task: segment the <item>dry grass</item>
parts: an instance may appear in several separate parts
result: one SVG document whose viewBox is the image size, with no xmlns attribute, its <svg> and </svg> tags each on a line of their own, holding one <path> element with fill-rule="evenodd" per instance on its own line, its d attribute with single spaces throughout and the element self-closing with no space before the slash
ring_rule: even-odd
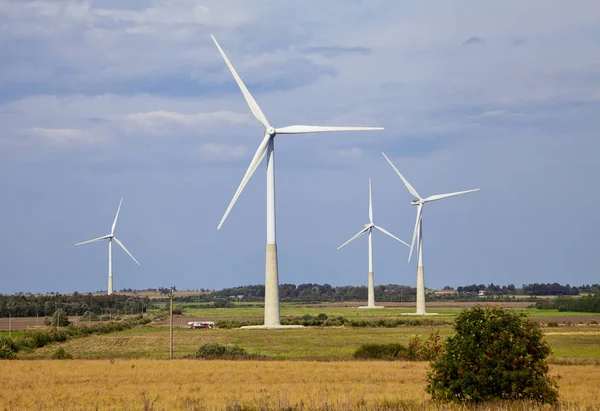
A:
<svg viewBox="0 0 600 411">
<path fill-rule="evenodd" d="M 426 363 L 386 362 L 299 362 L 147 360 L 111 361 L 68 360 L 64 361 L 0 361 L 0 410 L 51 409 L 86 410 L 90 409 L 155 410 L 281 409 L 288 407 L 309 410 L 329 410 L 436 409 L 424 392 Z M 598 409 L 600 405 L 600 366 L 555 366 L 553 372 L 561 374 L 561 409 Z M 532 409 L 532 404 L 518 404 L 487 406 L 480 409 Z"/>
</svg>

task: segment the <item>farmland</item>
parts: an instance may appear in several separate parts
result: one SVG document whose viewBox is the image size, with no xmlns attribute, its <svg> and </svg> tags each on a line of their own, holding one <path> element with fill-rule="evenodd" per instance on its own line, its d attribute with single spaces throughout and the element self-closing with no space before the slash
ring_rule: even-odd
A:
<svg viewBox="0 0 600 411">
<path fill-rule="evenodd" d="M 378 362 L 232 361 L 134 360 L 99 361 L 82 360 L 78 361 L 14 361 L 0 363 L 0 410 L 30 409 L 54 409 L 191 410 L 236 409 L 276 409 L 289 408 L 317 410 L 324 409 L 359 410 L 392 409 L 422 410 L 433 407 L 424 391 L 427 364 L 420 362 Z M 553 366 L 552 373 L 561 375 L 561 392 L 564 409 L 596 409 L 600 404 L 600 367 L 588 366 Z M 530 403 L 512 407 L 505 405 L 500 409 L 534 409 Z M 487 405 L 484 409 L 494 409 Z"/>
<path fill-rule="evenodd" d="M 239 304 L 234 308 L 197 308 L 192 304 L 179 304 L 185 315 L 175 317 L 174 344 L 174 360 L 169 362 L 169 329 L 163 321 L 122 331 L 77 338 L 36 349 L 22 349 L 17 354 L 18 361 L 0 362 L 0 384 L 6 388 L 0 394 L 0 409 L 86 409 L 90 407 L 104 409 L 177 409 L 192 410 L 234 408 L 253 409 L 294 407 L 300 409 L 415 409 L 435 408 L 424 391 L 427 362 L 353 361 L 353 353 L 360 345 L 368 343 L 407 343 L 415 334 L 424 338 L 437 331 L 445 339 L 452 331 L 452 324 L 458 312 L 474 303 L 432 303 L 429 310 L 441 315 L 427 318 L 404 317 L 400 314 L 413 312 L 413 307 L 396 304 L 382 310 L 359 310 L 355 304 L 282 304 L 282 319 L 325 314 L 330 318 L 341 317 L 369 322 L 402 318 L 409 322 L 396 327 L 308 327 L 292 330 L 190 329 L 185 326 L 191 320 L 210 320 L 261 321 L 263 308 L 256 304 Z M 515 302 L 501 305 L 526 313 L 541 325 L 552 350 L 552 372 L 560 374 L 561 400 L 565 409 L 600 408 L 600 347 L 600 328 L 597 315 L 527 308 L 529 303 Z M 201 345 L 210 342 L 239 346 L 251 353 L 261 354 L 269 361 L 203 361 L 188 359 Z M 59 347 L 63 348 L 75 359 L 66 361 L 49 360 Z M 507 409 L 533 409 L 531 404 L 503 405 Z M 23 321 L 35 327 L 35 318 Z M 26 395 L 33 387 L 38 394 L 33 396 Z"/>
</svg>

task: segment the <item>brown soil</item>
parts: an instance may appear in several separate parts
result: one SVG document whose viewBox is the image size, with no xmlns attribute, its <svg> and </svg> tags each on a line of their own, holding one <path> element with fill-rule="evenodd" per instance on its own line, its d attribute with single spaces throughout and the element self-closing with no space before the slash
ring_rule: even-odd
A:
<svg viewBox="0 0 600 411">
<path fill-rule="evenodd" d="M 13 317 L 12 319 L 6 318 L 0 318 L 0 331 L 7 331 L 10 329 L 13 331 L 20 331 L 28 328 L 43 327 L 44 325 L 44 316 L 38 317 Z M 72 316 L 68 320 L 73 323 L 78 323 L 80 318 Z"/>
</svg>

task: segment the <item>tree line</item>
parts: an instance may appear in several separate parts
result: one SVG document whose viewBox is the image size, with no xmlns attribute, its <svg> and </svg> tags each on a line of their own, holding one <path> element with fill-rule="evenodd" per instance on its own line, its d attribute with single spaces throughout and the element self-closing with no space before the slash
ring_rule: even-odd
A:
<svg viewBox="0 0 600 411">
<path fill-rule="evenodd" d="M 65 294 L 45 295 L 41 296 L 35 295 L 0 295 L 0 317 L 6 317 L 10 316 L 17 317 L 52 316 L 56 310 L 61 309 L 69 316 L 79 316 L 89 311 L 99 315 L 110 312 L 114 314 L 130 314 L 143 313 L 149 308 L 153 308 L 151 300 L 146 297 L 119 295 L 96 295 L 75 293 L 71 295 Z"/>
<path fill-rule="evenodd" d="M 319 284 L 307 283 L 298 285 L 292 284 L 281 284 L 279 287 L 279 297 L 282 302 L 334 302 L 366 300 L 368 291 L 366 286 L 332 286 L 328 284 Z M 375 287 L 375 297 L 377 301 L 387 302 L 415 301 L 416 289 L 408 286 L 389 284 L 391 285 L 380 285 Z M 213 294 L 215 298 L 238 298 L 238 296 L 243 296 L 243 301 L 260 301 L 264 300 L 264 285 L 250 285 L 223 289 L 216 291 Z"/>
<path fill-rule="evenodd" d="M 600 313 L 600 293 L 593 295 L 589 295 L 577 298 L 562 296 L 552 300 L 545 300 L 536 302 L 536 308 L 541 309 L 556 309 L 562 312 L 568 311 L 579 312 Z"/>
</svg>

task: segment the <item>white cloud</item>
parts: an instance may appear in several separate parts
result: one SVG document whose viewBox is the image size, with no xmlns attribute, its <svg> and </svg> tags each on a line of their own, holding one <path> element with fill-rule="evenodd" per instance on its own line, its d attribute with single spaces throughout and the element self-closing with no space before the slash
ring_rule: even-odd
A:
<svg viewBox="0 0 600 411">
<path fill-rule="evenodd" d="M 204 143 L 199 148 L 199 154 L 202 159 L 210 161 L 223 161 L 242 158 L 247 156 L 248 151 L 244 146 L 226 144 Z"/>
<path fill-rule="evenodd" d="M 237 113 L 229 111 L 222 111 L 207 113 L 199 113 L 189 114 L 165 111 L 154 111 L 129 114 L 123 117 L 125 128 L 131 131 L 139 131 L 150 132 L 156 134 L 165 134 L 173 131 L 172 126 L 179 126 L 189 128 L 194 127 L 196 131 L 201 132 L 207 128 L 224 127 L 224 123 L 237 124 L 248 124 L 253 120 L 250 115 Z"/>
<path fill-rule="evenodd" d="M 62 146 L 69 146 L 81 144 L 90 145 L 99 143 L 105 140 L 103 136 L 99 135 L 94 135 L 88 130 L 61 128 L 36 128 L 38 127 L 27 130 L 39 138 L 45 143 Z"/>
<path fill-rule="evenodd" d="M 363 154 L 363 150 L 359 148 L 354 147 L 354 148 L 345 149 L 341 149 L 334 152 L 334 156 L 338 157 L 339 158 L 350 159 L 354 159 L 361 158 Z"/>
</svg>

